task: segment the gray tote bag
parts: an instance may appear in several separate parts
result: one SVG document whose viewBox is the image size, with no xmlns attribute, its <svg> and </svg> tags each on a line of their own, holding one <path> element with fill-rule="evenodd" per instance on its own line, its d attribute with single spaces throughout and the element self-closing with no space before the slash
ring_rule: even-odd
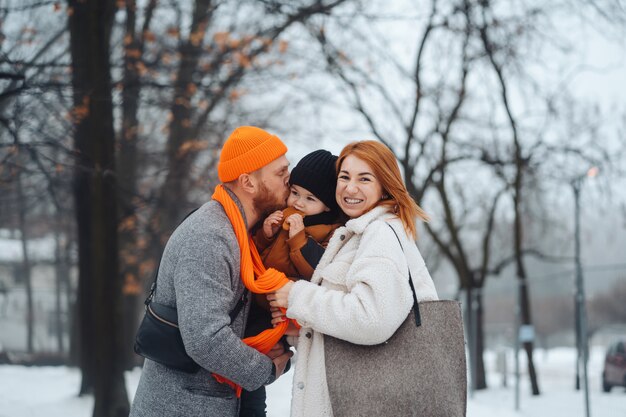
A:
<svg viewBox="0 0 626 417">
<path fill-rule="evenodd" d="M 467 392 L 467 378 L 464 337 L 460 303 L 456 301 L 446 300 L 418 302 L 409 272 L 409 279 L 414 299 L 413 309 L 394 335 L 383 344 L 371 346 L 353 344 L 327 335 L 324 336 L 326 375 L 334 417 L 385 416 L 444 417 L 462 417 L 466 416 Z"/>
</svg>

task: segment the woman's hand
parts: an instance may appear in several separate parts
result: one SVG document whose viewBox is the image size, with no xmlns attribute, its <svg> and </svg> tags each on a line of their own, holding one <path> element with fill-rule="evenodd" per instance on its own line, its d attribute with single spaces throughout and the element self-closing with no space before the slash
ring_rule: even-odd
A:
<svg viewBox="0 0 626 417">
<path fill-rule="evenodd" d="M 281 226 L 283 218 L 283 214 L 281 210 L 277 210 L 271 214 L 264 220 L 263 225 L 263 231 L 266 238 L 269 239 L 277 233 Z"/>
<path fill-rule="evenodd" d="M 288 319 L 286 317 L 283 313 L 282 311 L 283 310 L 278 307 L 270 307 L 271 316 L 272 316 L 271 322 L 273 326 L 274 327 L 275 327 L 280 323 Z"/>
<path fill-rule="evenodd" d="M 280 323 L 288 319 L 282 312 L 280 308 L 276 307 L 270 307 L 272 318 L 271 322 L 274 328 Z M 299 336 L 299 328 L 295 325 L 293 321 L 289 321 L 287 329 L 285 333 L 286 336 Z"/>
<path fill-rule="evenodd" d="M 288 300 L 289 294 L 294 283 L 290 281 L 274 293 L 267 294 L 267 298 L 271 307 L 277 307 L 288 308 Z"/>
</svg>

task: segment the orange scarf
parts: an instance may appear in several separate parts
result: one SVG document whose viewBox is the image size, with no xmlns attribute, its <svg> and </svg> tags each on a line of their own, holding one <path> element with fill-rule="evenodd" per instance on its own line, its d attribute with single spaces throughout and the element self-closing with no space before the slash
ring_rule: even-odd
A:
<svg viewBox="0 0 626 417">
<path fill-rule="evenodd" d="M 253 293 L 265 294 L 274 292 L 290 281 L 285 274 L 272 268 L 266 269 L 262 261 L 257 249 L 248 233 L 246 226 L 240 211 L 236 204 L 222 185 L 218 185 L 212 197 L 222 205 L 233 227 L 240 249 L 240 271 L 242 282 Z M 271 349 L 281 338 L 287 330 L 289 320 L 285 320 L 272 329 L 268 329 L 255 336 L 243 339 L 243 342 L 264 354 L 268 353 Z M 233 382 L 216 374 L 212 374 L 218 382 L 227 384 L 235 389 L 237 397 L 240 397 L 242 388 Z M 286 309 L 281 309 L 284 315 Z"/>
</svg>

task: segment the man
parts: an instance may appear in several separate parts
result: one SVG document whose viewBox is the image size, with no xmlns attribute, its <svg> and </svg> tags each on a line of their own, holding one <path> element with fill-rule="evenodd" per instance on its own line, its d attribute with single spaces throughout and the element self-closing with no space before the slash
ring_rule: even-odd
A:
<svg viewBox="0 0 626 417">
<path fill-rule="evenodd" d="M 184 416 L 237 417 L 239 401 L 231 387 L 216 381 L 212 374 L 218 374 L 248 390 L 253 390 L 270 383 L 282 374 L 291 355 L 279 343 L 267 356 L 241 342 L 251 303 L 246 303 L 240 313 L 231 320 L 230 315 L 247 292 L 240 277 L 240 247 L 231 222 L 221 203 L 214 200 L 206 203 L 184 221 L 174 232 L 165 247 L 157 277 L 158 284 L 154 297 L 155 302 L 176 307 L 181 335 L 187 352 L 202 368 L 195 374 L 185 373 L 146 359 L 131 410 L 130 417 Z M 285 156 L 287 149 L 278 137 L 256 127 L 243 126 L 234 130 L 223 146 L 218 167 L 220 181 L 238 208 L 248 230 L 268 213 L 285 206 L 288 195 L 289 164 Z"/>
</svg>

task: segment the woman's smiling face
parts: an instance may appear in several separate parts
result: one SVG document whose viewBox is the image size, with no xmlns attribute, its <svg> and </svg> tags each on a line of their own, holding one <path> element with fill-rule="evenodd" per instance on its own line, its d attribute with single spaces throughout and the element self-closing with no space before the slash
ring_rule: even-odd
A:
<svg viewBox="0 0 626 417">
<path fill-rule="evenodd" d="M 336 199 L 340 207 L 345 214 L 351 218 L 355 218 L 360 216 L 369 210 L 381 200 L 382 196 L 382 187 L 379 181 L 375 176 L 371 167 L 364 161 L 353 155 L 348 155 L 343 161 L 339 171 L 336 192 Z"/>
</svg>

